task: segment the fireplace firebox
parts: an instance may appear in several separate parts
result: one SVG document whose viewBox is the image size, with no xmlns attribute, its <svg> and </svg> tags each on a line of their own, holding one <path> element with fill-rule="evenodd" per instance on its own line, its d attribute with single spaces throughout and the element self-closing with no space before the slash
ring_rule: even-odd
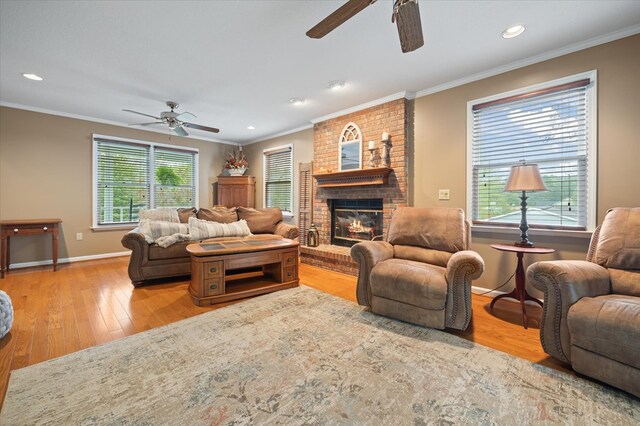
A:
<svg viewBox="0 0 640 426">
<path fill-rule="evenodd" d="M 383 199 L 330 199 L 331 219 L 331 244 L 349 247 L 361 241 L 370 241 L 377 237 L 382 237 L 383 233 Z"/>
</svg>

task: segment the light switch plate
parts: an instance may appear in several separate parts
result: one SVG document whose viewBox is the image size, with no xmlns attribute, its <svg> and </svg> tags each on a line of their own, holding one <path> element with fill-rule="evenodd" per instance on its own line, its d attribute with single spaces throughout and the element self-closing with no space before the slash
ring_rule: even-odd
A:
<svg viewBox="0 0 640 426">
<path fill-rule="evenodd" d="M 76 240 L 79 241 L 83 240 L 83 234 L 81 233 L 76 233 Z"/>
<path fill-rule="evenodd" d="M 438 198 L 440 200 L 449 200 L 450 198 L 450 190 L 448 189 L 439 189 Z"/>
</svg>

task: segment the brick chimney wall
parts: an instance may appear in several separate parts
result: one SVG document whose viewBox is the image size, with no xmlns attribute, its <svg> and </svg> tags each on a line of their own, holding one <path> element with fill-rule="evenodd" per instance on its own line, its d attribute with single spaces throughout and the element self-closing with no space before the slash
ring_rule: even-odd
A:
<svg viewBox="0 0 640 426">
<path fill-rule="evenodd" d="M 394 171 L 390 174 L 388 184 L 382 185 L 325 188 L 317 188 L 314 181 L 314 198 L 313 221 L 319 229 L 321 244 L 330 244 L 330 218 L 329 199 L 360 199 L 383 198 L 384 230 L 386 234 L 392 213 L 396 208 L 408 205 L 408 140 L 411 121 L 412 101 L 402 98 L 363 110 L 315 124 L 314 129 L 314 173 L 333 171 L 338 171 L 338 150 L 341 133 L 347 123 L 353 122 L 360 128 L 362 136 L 362 167 L 367 169 L 369 159 L 368 142 L 373 139 L 376 144 L 376 167 L 382 167 L 382 147 L 381 140 L 383 132 L 389 132 L 391 141 L 391 167 Z"/>
</svg>

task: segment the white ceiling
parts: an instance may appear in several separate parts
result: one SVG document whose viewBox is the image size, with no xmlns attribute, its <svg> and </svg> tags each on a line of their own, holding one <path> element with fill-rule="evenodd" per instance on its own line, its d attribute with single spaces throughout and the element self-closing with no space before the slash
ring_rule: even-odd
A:
<svg viewBox="0 0 640 426">
<path fill-rule="evenodd" d="M 425 46 L 411 53 L 401 54 L 396 27 L 390 22 L 392 2 L 380 0 L 322 39 L 316 40 L 306 37 L 305 32 L 341 5 L 344 1 L 23 1 L 1 0 L 0 5 L 0 103 L 123 124 L 137 123 L 146 119 L 120 110 L 127 108 L 155 115 L 166 110 L 165 100 L 180 102 L 179 111 L 189 111 L 197 115 L 193 122 L 222 129 L 218 135 L 189 129 L 191 136 L 244 144 L 310 125 L 310 120 L 404 91 L 419 92 L 513 64 L 548 57 L 551 50 L 576 48 L 640 32 L 640 1 L 420 1 Z M 519 38 L 504 40 L 500 36 L 501 31 L 515 23 L 525 24 L 528 30 Z M 342 91 L 329 91 L 327 82 L 338 79 L 347 81 Z M 27 81 L 20 74 L 26 72 L 36 73 L 46 79 L 42 82 Z M 287 101 L 293 97 L 306 98 L 306 104 L 296 107 Z M 247 130 L 247 125 L 254 125 L 257 130 Z"/>
</svg>

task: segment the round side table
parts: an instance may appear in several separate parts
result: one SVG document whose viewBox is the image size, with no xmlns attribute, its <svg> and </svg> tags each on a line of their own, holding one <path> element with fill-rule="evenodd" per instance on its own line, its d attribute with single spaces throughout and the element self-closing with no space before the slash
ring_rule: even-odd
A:
<svg viewBox="0 0 640 426">
<path fill-rule="evenodd" d="M 550 248 L 534 247 L 522 247 L 513 245 L 501 244 L 492 244 L 491 247 L 499 251 L 514 252 L 517 254 L 517 259 L 518 259 L 515 277 L 516 286 L 514 290 L 509 293 L 496 296 L 492 301 L 490 305 L 490 309 L 493 309 L 494 304 L 499 300 L 503 298 L 512 298 L 520 301 L 523 317 L 524 328 L 527 329 L 527 318 L 525 304 L 526 299 L 536 302 L 542 307 L 544 303 L 528 294 L 526 290 L 525 273 L 523 263 L 523 257 L 525 253 L 536 254 L 549 254 L 555 252 L 555 250 Z"/>
</svg>

